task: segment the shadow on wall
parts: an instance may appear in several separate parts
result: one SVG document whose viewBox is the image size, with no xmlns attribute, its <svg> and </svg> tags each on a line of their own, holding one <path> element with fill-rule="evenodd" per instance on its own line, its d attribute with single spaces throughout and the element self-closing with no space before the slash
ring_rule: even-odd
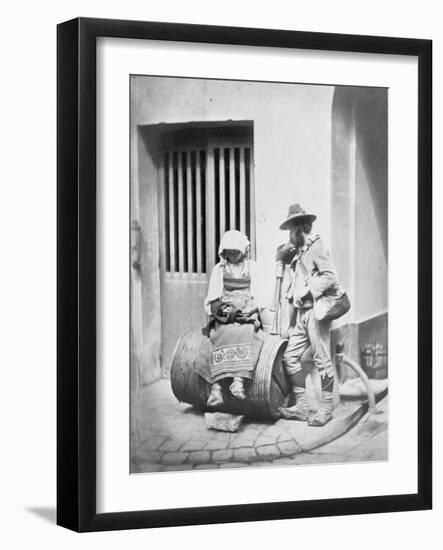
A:
<svg viewBox="0 0 443 550">
<path fill-rule="evenodd" d="M 387 140 L 387 90 L 380 88 L 359 88 L 337 87 L 334 95 L 332 113 L 332 246 L 332 253 L 342 280 L 353 296 L 355 320 L 369 317 L 387 310 L 387 239 L 388 233 Z"/>
<path fill-rule="evenodd" d="M 332 107 L 332 202 L 331 206 L 332 230 L 331 250 L 340 279 L 351 296 L 352 309 L 336 330 L 346 338 L 347 353 L 355 360 L 360 361 L 360 349 L 366 342 L 361 339 L 371 334 L 387 348 L 388 260 L 388 192 L 387 169 L 387 88 L 336 87 Z"/>
<path fill-rule="evenodd" d="M 387 259 L 387 213 L 388 209 L 387 164 L 387 89 L 362 89 L 356 98 L 355 121 L 355 130 L 357 142 L 357 156 L 356 181 L 364 178 L 367 182 L 373 209 L 376 219 L 376 228 L 379 233 L 385 259 Z M 365 172 L 360 175 L 360 170 Z M 364 203 L 361 207 L 365 207 Z"/>
</svg>

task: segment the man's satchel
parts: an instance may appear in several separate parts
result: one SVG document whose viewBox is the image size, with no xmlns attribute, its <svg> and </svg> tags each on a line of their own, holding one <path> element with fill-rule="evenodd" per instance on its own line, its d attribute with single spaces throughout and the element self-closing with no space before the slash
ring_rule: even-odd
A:
<svg viewBox="0 0 443 550">
<path fill-rule="evenodd" d="M 315 318 L 319 321 L 331 321 L 339 318 L 348 312 L 350 308 L 350 302 L 346 292 L 337 282 L 329 288 L 328 287 L 320 297 L 314 300 L 314 304 L 313 308 Z M 299 258 L 299 262 L 306 280 L 309 281 L 310 278 L 307 270 L 302 261 Z"/>
</svg>

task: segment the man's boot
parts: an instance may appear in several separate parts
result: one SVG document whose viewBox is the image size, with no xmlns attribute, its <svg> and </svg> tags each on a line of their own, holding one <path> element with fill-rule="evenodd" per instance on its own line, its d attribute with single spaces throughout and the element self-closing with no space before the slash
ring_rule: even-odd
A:
<svg viewBox="0 0 443 550">
<path fill-rule="evenodd" d="M 309 421 L 309 425 L 314 426 L 320 427 L 326 424 L 332 419 L 333 407 L 333 396 L 332 392 L 326 391 L 322 391 L 322 398 L 320 402 L 320 406 L 316 413 Z"/>
<path fill-rule="evenodd" d="M 281 407 L 280 406 L 279 411 L 282 417 L 289 420 L 308 421 L 309 419 L 309 409 L 306 394 L 305 388 L 298 387 L 294 387 L 295 404 L 291 407 L 287 408 Z"/>
</svg>

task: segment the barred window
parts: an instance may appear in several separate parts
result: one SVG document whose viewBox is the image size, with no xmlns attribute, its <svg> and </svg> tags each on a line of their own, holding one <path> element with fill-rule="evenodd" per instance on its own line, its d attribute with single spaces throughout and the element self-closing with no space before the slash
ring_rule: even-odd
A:
<svg viewBox="0 0 443 550">
<path fill-rule="evenodd" d="M 218 138 L 212 135 L 204 147 L 181 146 L 168 147 L 163 154 L 163 172 L 165 271 L 171 273 L 203 274 L 208 272 L 218 260 L 218 245 L 224 232 L 230 229 L 237 229 L 246 234 L 251 242 L 251 254 L 255 257 L 255 226 L 252 140 Z"/>
</svg>

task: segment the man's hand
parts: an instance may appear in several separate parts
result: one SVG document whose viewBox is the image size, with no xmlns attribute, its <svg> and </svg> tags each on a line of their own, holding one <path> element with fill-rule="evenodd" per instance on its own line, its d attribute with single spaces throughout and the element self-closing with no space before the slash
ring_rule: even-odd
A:
<svg viewBox="0 0 443 550">
<path fill-rule="evenodd" d="M 301 291 L 300 295 L 300 299 L 303 299 L 309 294 L 310 290 L 309 286 L 305 283 L 305 285 L 303 291 Z"/>
<path fill-rule="evenodd" d="M 309 296 L 310 290 L 309 286 L 305 283 L 305 285 L 302 289 L 298 289 L 298 291 L 294 296 L 294 301 L 295 303 L 299 303 L 301 302 Z"/>
<path fill-rule="evenodd" d="M 290 264 L 295 255 L 296 249 L 293 243 L 290 241 L 281 245 L 277 248 L 276 255 L 276 261 L 280 261 L 284 264 Z"/>
</svg>

